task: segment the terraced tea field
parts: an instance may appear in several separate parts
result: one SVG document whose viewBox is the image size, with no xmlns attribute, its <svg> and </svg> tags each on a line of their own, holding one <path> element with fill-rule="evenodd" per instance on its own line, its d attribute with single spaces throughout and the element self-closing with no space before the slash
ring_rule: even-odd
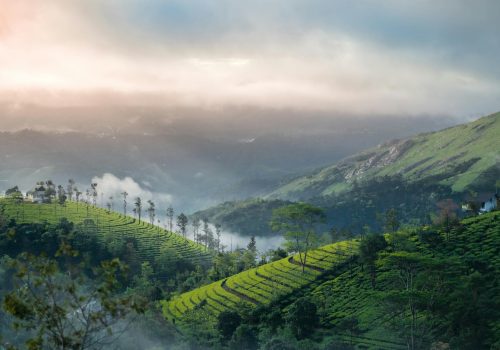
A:
<svg viewBox="0 0 500 350">
<path fill-rule="evenodd" d="M 52 204 L 35 204 L 27 201 L 21 204 L 16 204 L 11 200 L 3 198 L 0 202 L 5 208 L 5 213 L 8 217 L 13 218 L 19 223 L 39 223 L 46 222 L 54 224 L 65 218 L 77 225 L 81 224 L 94 232 L 97 236 L 99 241 L 104 242 L 120 238 L 134 238 L 137 243 L 137 252 L 142 261 L 153 261 L 161 255 L 164 250 L 175 251 L 177 255 L 170 257 L 174 259 L 183 258 L 197 264 L 205 264 L 210 262 L 211 258 L 210 253 L 205 251 L 204 247 L 177 234 L 170 232 L 159 227 L 121 214 L 81 203 L 68 202 L 64 205 Z M 164 259 L 169 259 L 170 255 Z"/>
<path fill-rule="evenodd" d="M 357 250 L 358 241 L 344 241 L 319 248 L 309 252 L 306 266 L 303 272 L 297 255 L 251 269 L 175 297 L 170 301 L 162 301 L 164 316 L 170 319 L 178 319 L 190 310 L 202 307 L 216 315 L 225 310 L 240 310 L 243 303 L 252 306 L 269 304 L 274 298 L 288 294 L 312 282 L 325 272 L 334 269 L 348 261 Z"/>
</svg>

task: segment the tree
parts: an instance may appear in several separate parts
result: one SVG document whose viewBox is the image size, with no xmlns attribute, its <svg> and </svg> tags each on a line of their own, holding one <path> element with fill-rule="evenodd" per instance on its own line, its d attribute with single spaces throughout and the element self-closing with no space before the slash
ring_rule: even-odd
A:
<svg viewBox="0 0 500 350">
<path fill-rule="evenodd" d="M 116 323 L 132 312 L 142 313 L 144 310 L 141 303 L 129 296 L 116 296 L 119 286 L 117 276 L 123 272 L 125 267 L 117 259 L 102 263 L 94 281 L 89 281 L 76 271 L 61 272 L 56 261 L 46 257 L 38 257 L 24 253 L 9 262 L 9 266 L 14 272 L 13 282 L 16 287 L 3 297 L 3 309 L 15 319 L 13 326 L 17 331 L 28 331 L 27 349 L 52 349 L 69 350 L 99 349 L 110 345 L 124 329 Z M 63 246 L 58 254 L 65 255 L 70 259 L 76 255 L 68 246 Z"/>
<path fill-rule="evenodd" d="M 148 200 L 148 202 L 149 206 L 147 210 L 149 217 L 151 225 L 155 224 L 154 223 L 155 215 L 155 205 L 153 201 L 152 200 Z"/>
<path fill-rule="evenodd" d="M 376 267 L 375 263 L 379 252 L 387 247 L 387 242 L 383 235 L 375 234 L 369 234 L 362 239 L 360 243 L 359 250 L 359 258 L 361 263 L 367 265 L 370 273 L 372 288 L 375 288 L 376 276 Z"/>
<path fill-rule="evenodd" d="M 246 324 L 241 324 L 236 330 L 233 335 L 229 344 L 229 349 L 250 350 L 256 350 L 258 347 L 258 342 L 257 333 L 255 329 L 250 326 Z"/>
<path fill-rule="evenodd" d="M 128 193 L 125 191 L 120 194 L 123 196 L 123 211 L 125 217 L 127 214 L 127 199 Z"/>
<path fill-rule="evenodd" d="M 435 303 L 442 298 L 445 284 L 444 283 L 445 265 L 437 259 L 425 256 L 415 252 L 399 251 L 385 256 L 378 262 L 381 268 L 389 272 L 385 274 L 387 286 L 382 294 L 383 304 L 388 315 L 388 319 L 393 328 L 405 339 L 409 350 L 421 348 L 426 342 L 431 331 L 438 328 L 442 320 L 433 323 L 432 311 L 435 307 Z"/>
<path fill-rule="evenodd" d="M 93 199 L 93 206 L 95 207 L 97 204 L 97 200 L 98 194 L 97 189 L 98 183 L 91 183 L 91 195 Z"/>
<path fill-rule="evenodd" d="M 45 200 L 49 203 L 51 202 L 52 198 L 56 194 L 55 185 L 52 181 L 53 180 L 47 180 L 45 183 Z"/>
<path fill-rule="evenodd" d="M 289 248 L 298 253 L 300 262 L 302 266 L 302 272 L 305 272 L 305 268 L 307 261 L 308 252 L 314 245 L 316 237 L 315 229 L 317 225 L 324 222 L 326 218 L 322 209 L 306 203 L 297 203 L 273 210 L 271 222 L 270 224 L 273 231 L 282 232 Z"/>
<path fill-rule="evenodd" d="M 169 231 L 171 232 L 173 231 L 173 227 L 174 209 L 171 207 L 173 206 L 169 206 L 166 211 L 167 222 Z"/>
<path fill-rule="evenodd" d="M 272 262 L 280 260 L 287 257 L 288 256 L 287 252 L 283 249 L 279 247 L 277 249 L 273 250 L 270 251 L 270 261 Z"/>
<path fill-rule="evenodd" d="M 20 194 L 22 195 L 22 194 L 19 189 L 17 185 L 13 187 L 6 190 L 5 194 L 7 197 L 11 197 L 16 196 Z"/>
<path fill-rule="evenodd" d="M 216 244 L 217 252 L 220 252 L 221 250 L 221 226 L 218 222 L 216 225 L 215 223 L 215 229 L 217 238 L 216 240 Z"/>
<path fill-rule="evenodd" d="M 179 229 L 179 230 L 183 237 L 186 237 L 186 231 L 188 223 L 188 219 L 186 215 L 182 213 L 177 217 L 177 225 Z"/>
<path fill-rule="evenodd" d="M 400 223 L 398 217 L 398 213 L 396 209 L 392 208 L 388 210 L 387 210 L 384 217 L 384 230 L 387 232 L 394 232 L 398 230 L 400 226 Z"/>
<path fill-rule="evenodd" d="M 200 221 L 197 219 L 196 219 L 192 222 L 193 232 L 193 240 L 198 243 L 199 241 L 199 235 Z"/>
<path fill-rule="evenodd" d="M 135 212 L 138 216 L 138 220 L 140 221 L 141 220 L 142 208 L 142 201 L 140 197 L 136 197 L 134 205 L 135 207 Z"/>
<path fill-rule="evenodd" d="M 241 316 L 237 312 L 233 311 L 222 311 L 218 317 L 217 328 L 220 334 L 224 340 L 230 340 L 233 335 L 236 329 L 240 326 L 241 322 Z"/>
<path fill-rule="evenodd" d="M 255 236 L 251 236 L 250 240 L 247 246 L 247 249 L 252 252 L 256 254 L 257 251 L 256 242 Z"/>
<path fill-rule="evenodd" d="M 64 205 L 67 199 L 66 193 L 63 186 L 59 184 L 57 194 L 58 198 L 58 202 L 60 205 Z"/>
<path fill-rule="evenodd" d="M 451 199 L 446 199 L 441 201 L 436 204 L 438 208 L 438 216 L 434 220 L 434 224 L 441 226 L 446 234 L 446 240 L 449 240 L 449 236 L 451 229 L 459 223 L 459 221 L 456 212 L 459 206 Z"/>
<path fill-rule="evenodd" d="M 213 248 L 213 233 L 209 225 L 208 219 L 204 218 L 203 221 L 203 229 L 204 235 L 200 238 L 204 241 L 205 245 L 205 248 Z"/>
<path fill-rule="evenodd" d="M 74 193 L 76 189 L 75 186 L 75 180 L 69 178 L 66 190 L 66 192 L 70 201 L 72 200 L 73 196 Z"/>
<path fill-rule="evenodd" d="M 304 339 L 311 336 L 314 332 L 319 323 L 319 317 L 317 313 L 317 306 L 306 298 L 300 298 L 294 303 L 288 311 L 287 320 L 293 333 L 299 340 Z"/>
</svg>

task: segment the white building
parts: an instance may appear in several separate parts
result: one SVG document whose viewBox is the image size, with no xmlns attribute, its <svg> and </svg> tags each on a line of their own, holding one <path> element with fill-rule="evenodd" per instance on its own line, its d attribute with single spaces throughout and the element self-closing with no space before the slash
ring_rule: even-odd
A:
<svg viewBox="0 0 500 350">
<path fill-rule="evenodd" d="M 498 207 L 498 203 L 500 199 L 499 195 L 497 194 L 494 195 L 484 201 L 481 202 L 480 210 L 478 210 L 482 213 L 490 212 L 490 211 L 494 210 Z"/>
</svg>

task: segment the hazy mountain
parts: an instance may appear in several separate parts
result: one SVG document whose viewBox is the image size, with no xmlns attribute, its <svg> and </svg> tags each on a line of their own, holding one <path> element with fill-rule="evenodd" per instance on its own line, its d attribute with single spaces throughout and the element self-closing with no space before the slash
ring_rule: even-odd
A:
<svg viewBox="0 0 500 350">
<path fill-rule="evenodd" d="M 113 174 L 110 181 L 118 182 L 129 176 L 128 182 L 141 190 L 162 195 L 163 201 L 171 201 L 178 210 L 196 210 L 228 200 L 236 200 L 265 194 L 276 188 L 283 179 L 296 177 L 300 174 L 341 159 L 350 154 L 394 136 L 406 136 L 414 130 L 430 130 L 451 123 L 451 119 L 415 118 L 364 118 L 313 116 L 306 120 L 297 115 L 287 115 L 283 112 L 271 112 L 268 119 L 244 109 L 227 112 L 206 112 L 210 115 L 197 116 L 195 111 L 180 111 L 133 108 L 128 109 L 112 108 L 106 109 L 76 108 L 56 109 L 27 106 L 8 108 L 3 105 L 2 128 L 7 131 L 0 133 L 0 191 L 17 184 L 26 191 L 37 181 L 50 178 L 59 184 L 73 177 L 84 191 L 93 177 L 102 178 L 103 174 Z M 100 187 L 106 197 L 117 194 L 123 183 L 108 183 Z M 87 114 L 89 118 L 77 118 Z M 24 127 L 29 129 L 12 131 Z"/>
<path fill-rule="evenodd" d="M 449 185 L 455 192 L 459 192 L 486 184 L 500 173 L 500 112 L 473 122 L 453 127 L 437 132 L 421 134 L 411 138 L 390 141 L 329 166 L 296 179 L 271 192 L 267 197 L 285 199 L 305 199 L 318 196 L 330 195 L 350 189 L 354 181 L 363 181 L 386 175 L 402 175 L 407 181 L 419 181 L 434 177 L 440 184 Z"/>
<path fill-rule="evenodd" d="M 226 229 L 246 234 L 266 235 L 271 233 L 267 223 L 271 215 L 271 210 L 290 201 L 304 200 L 323 207 L 329 215 L 328 225 L 360 231 L 366 224 L 373 229 L 380 228 L 379 215 L 390 208 L 396 208 L 402 222 L 424 223 L 430 221 L 430 214 L 436 211 L 436 203 L 448 197 L 460 201 L 482 193 L 494 193 L 500 175 L 500 112 L 469 123 L 449 128 L 436 132 L 420 134 L 414 137 L 390 141 L 342 160 L 334 164 L 282 183 L 259 200 L 226 203 L 195 214 L 198 218 L 206 217 L 214 222 L 222 224 Z"/>
</svg>

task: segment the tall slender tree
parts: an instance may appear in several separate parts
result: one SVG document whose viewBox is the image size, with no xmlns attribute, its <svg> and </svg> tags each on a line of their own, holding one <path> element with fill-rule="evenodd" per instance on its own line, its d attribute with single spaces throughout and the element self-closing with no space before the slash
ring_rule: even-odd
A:
<svg viewBox="0 0 500 350">
<path fill-rule="evenodd" d="M 179 230 L 183 237 L 186 237 L 186 231 L 188 223 L 188 219 L 186 215 L 183 213 L 181 213 L 177 218 L 177 225 L 179 228 Z"/>
<path fill-rule="evenodd" d="M 208 219 L 204 218 L 203 221 L 203 230 L 204 234 L 202 238 L 203 238 L 206 250 L 208 248 L 213 248 L 213 233 L 209 225 Z"/>
<path fill-rule="evenodd" d="M 75 182 L 73 179 L 69 179 L 68 182 L 66 192 L 68 197 L 70 201 L 72 201 L 74 192 L 76 191 Z"/>
<path fill-rule="evenodd" d="M 123 211 L 125 217 L 127 214 L 127 199 L 128 193 L 125 191 L 120 194 L 123 196 Z"/>
<path fill-rule="evenodd" d="M 220 252 L 221 250 L 221 226 L 218 222 L 216 225 L 215 223 L 215 227 L 216 239 L 216 244 L 217 252 Z"/>
<path fill-rule="evenodd" d="M 148 200 L 147 202 L 149 205 L 148 209 L 147 210 L 149 217 L 151 225 L 155 224 L 154 223 L 155 215 L 156 217 L 155 210 L 155 205 L 153 201 L 152 200 Z"/>
<path fill-rule="evenodd" d="M 134 205 L 135 207 L 136 212 L 138 216 L 138 220 L 141 221 L 142 207 L 142 201 L 140 197 L 136 197 Z"/>
<path fill-rule="evenodd" d="M 199 235 L 200 221 L 197 219 L 192 222 L 193 232 L 193 240 L 198 243 L 199 241 Z"/>
<path fill-rule="evenodd" d="M 77 211 L 78 213 L 79 205 L 79 201 L 82 194 L 82 192 L 78 190 L 79 189 L 75 187 L 75 195 L 77 207 Z"/>
<path fill-rule="evenodd" d="M 93 199 L 93 206 L 96 207 L 97 205 L 97 200 L 98 194 L 97 189 L 98 183 L 91 183 L 91 195 Z"/>
<path fill-rule="evenodd" d="M 169 206 L 166 211 L 167 222 L 169 231 L 171 231 L 172 233 L 173 227 L 174 209 L 173 210 L 172 206 Z"/>
</svg>

